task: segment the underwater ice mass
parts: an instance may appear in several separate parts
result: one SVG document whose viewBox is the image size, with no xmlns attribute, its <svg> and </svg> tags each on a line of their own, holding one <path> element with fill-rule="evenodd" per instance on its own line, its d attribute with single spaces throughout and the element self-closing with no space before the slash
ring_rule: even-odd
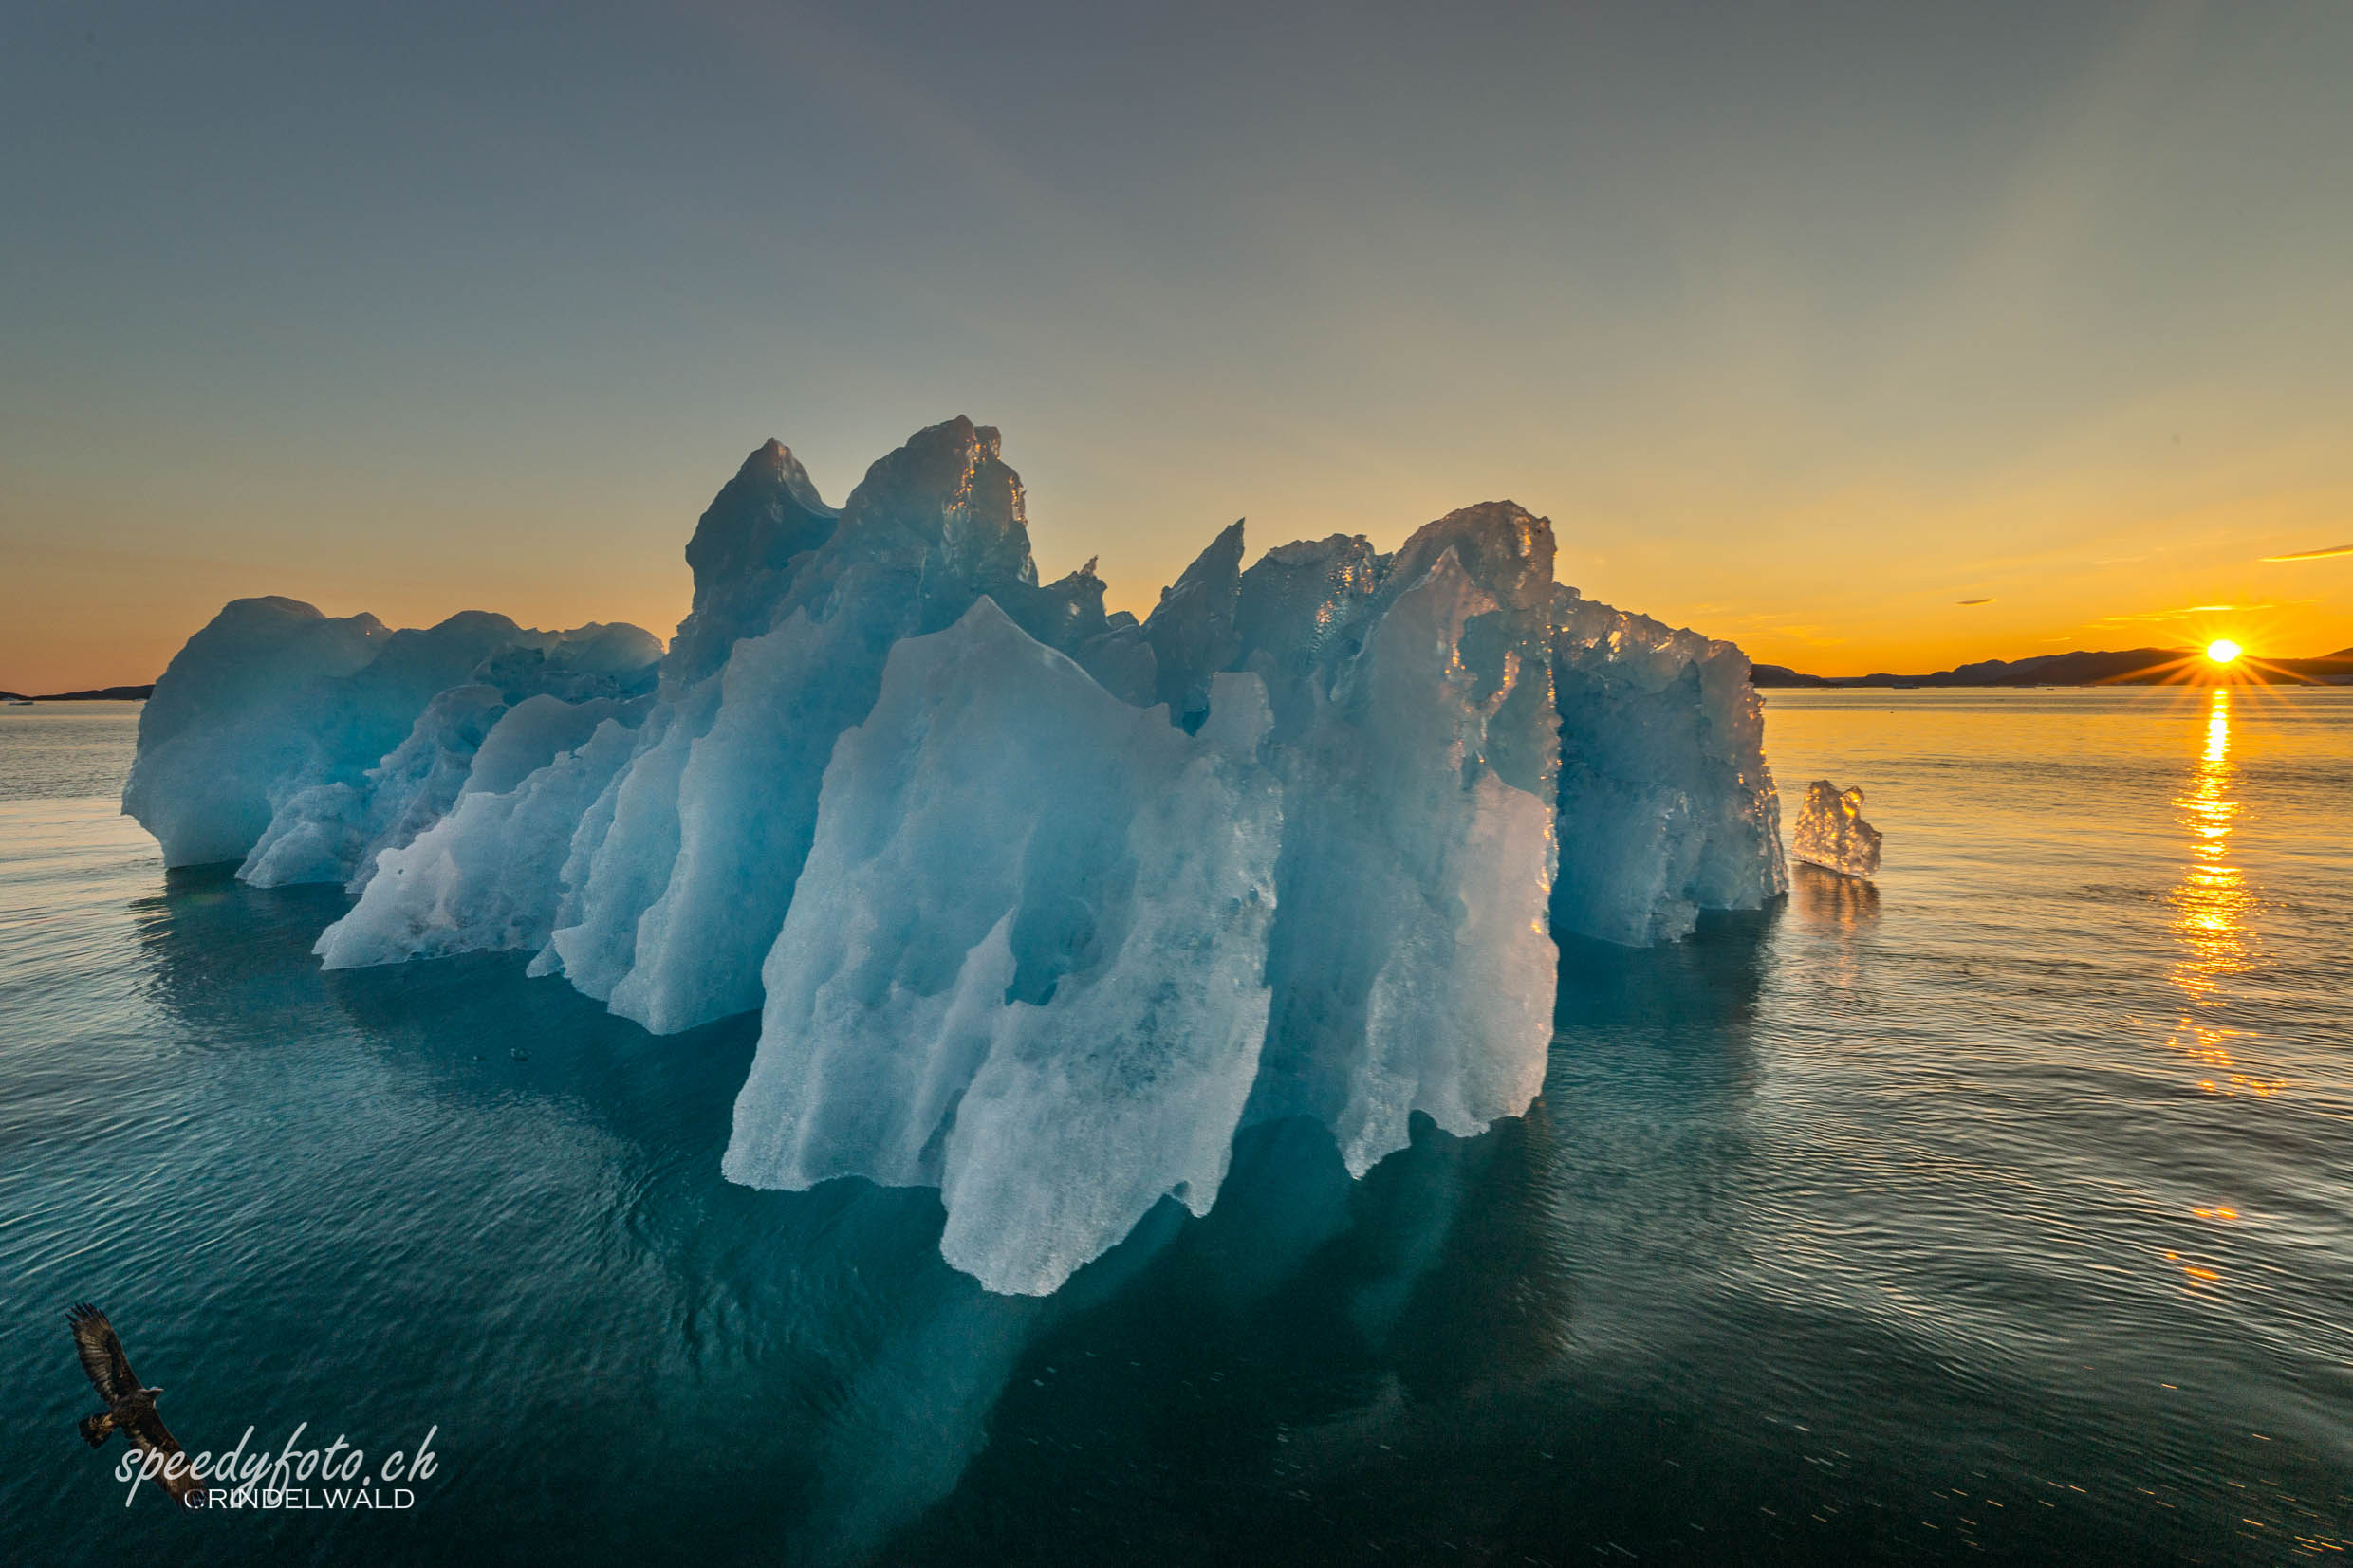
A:
<svg viewBox="0 0 2353 1568">
<path fill-rule="evenodd" d="M 1106 611 L 1092 564 L 1041 585 L 997 432 L 960 418 L 926 429 L 873 466 L 839 512 L 825 506 L 787 448 L 769 442 L 718 493 L 688 544 L 694 607 L 670 646 L 629 625 L 539 633 L 482 612 L 403 632 L 277 598 L 235 600 L 175 656 L 145 710 L 124 803 L 177 867 L 234 860 L 250 884 L 340 883 L 357 899 L 315 947 L 330 968 L 506 949 L 659 1034 L 757 1009 L 761 1032 L 723 1168 L 739 1184 L 798 1190 L 843 1174 L 940 1190 L 945 1257 L 995 1292 L 1047 1294 L 1119 1241 L 1163 1196 L 1207 1213 L 1243 1124 L 1290 1116 L 1320 1120 L 1356 1175 L 1405 1145 L 1414 1114 L 1464 1136 L 1526 1109 L 1543 1079 L 1556 987 L 1555 932 L 1639 946 L 1685 936 L 1702 910 L 1755 909 L 1788 885 L 1759 706 L 1738 649 L 1588 600 L 1554 581 L 1551 525 L 1506 501 L 1454 511 L 1385 555 L 1357 535 L 1282 544 L 1246 567 L 1242 524 L 1221 532 L 1144 620 Z"/>
</svg>

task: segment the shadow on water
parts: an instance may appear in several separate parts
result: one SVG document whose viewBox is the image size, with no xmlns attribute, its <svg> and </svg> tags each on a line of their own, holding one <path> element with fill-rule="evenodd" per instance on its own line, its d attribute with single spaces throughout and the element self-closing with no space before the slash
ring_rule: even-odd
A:
<svg viewBox="0 0 2353 1568">
<path fill-rule="evenodd" d="M 1686 940 L 1645 949 L 1632 949 L 1573 935 L 1561 938 L 1555 1013 L 1555 1030 L 1632 1027 L 1714 1041 L 1750 1028 L 1762 992 L 1764 969 L 1778 925 L 1788 913 L 1786 899 L 1756 912 L 1703 912 L 1696 930 Z"/>
<path fill-rule="evenodd" d="M 1532 1376 L 1567 1331 L 1569 1294 L 1544 1230 L 1551 1124 L 1546 1109 L 1467 1142 L 1417 1122 L 1411 1147 L 1352 1183 L 1322 1128 L 1292 1120 L 1246 1131 L 1216 1210 L 1200 1223 L 1165 1202 L 1122 1244 L 1047 1301 L 990 1296 L 939 1261 L 937 1194 L 838 1181 L 806 1194 L 754 1192 L 717 1173 L 758 1022 L 746 1016 L 658 1040 L 557 982 L 525 979 L 520 955 L 486 955 L 326 974 L 307 950 L 344 902 L 334 889 L 250 890 L 221 869 L 177 875 L 132 910 L 149 993 L 216 1118 L 200 1113 L 157 1139 L 174 1166 L 212 1198 L 168 1242 L 210 1260 L 171 1286 L 157 1269 L 126 1265 L 121 1291 L 154 1318 L 204 1303 L 205 1341 L 161 1345 L 192 1384 L 219 1365 L 263 1369 L 177 1405 L 195 1433 L 322 1422 L 361 1436 L 437 1423 L 447 1465 L 431 1507 L 380 1522 L 335 1514 L 246 1520 L 241 1545 L 356 1559 L 429 1550 L 561 1545 L 590 1560 L 657 1554 L 671 1541 L 661 1520 L 694 1514 L 713 1559 L 861 1560 L 956 1492 L 1014 1399 L 1052 1383 L 1031 1364 L 1074 1322 L 1094 1322 L 1138 1353 L 1116 1359 L 1146 1395 L 1122 1407 L 1170 1415 L 1193 1368 L 1241 1349 L 1232 1393 L 1293 1420 L 1362 1419 L 1364 1411 Z M 1189 1438 L 1157 1418 L 1133 1435 L 1214 1451 L 1226 1441 L 1214 1425 Z"/>
<path fill-rule="evenodd" d="M 1195 1222 L 1170 1201 L 1050 1300 L 991 1297 L 939 1260 L 937 1194 L 840 1180 L 806 1193 L 757 1192 L 724 1182 L 717 1168 L 757 1031 L 749 1016 L 658 1040 L 507 954 L 323 974 L 307 949 L 343 902 L 332 890 L 252 891 L 216 874 L 180 876 L 133 909 L 148 989 L 175 1038 L 123 1069 L 126 1095 L 162 1061 L 181 1079 L 174 1104 L 127 1152 L 203 1197 L 72 1264 L 73 1276 L 135 1310 L 189 1437 L 282 1436 L 301 1420 L 387 1448 L 435 1424 L 444 1469 L 409 1514 L 236 1516 L 195 1524 L 120 1503 L 100 1466 L 73 1469 L 38 1515 L 33 1544 L 58 1544 L 103 1504 L 129 1543 L 200 1560 L 662 1560 L 691 1520 L 697 1556 L 713 1562 L 1035 1561 L 1430 1559 L 1467 1541 L 1503 1561 L 1626 1548 L 1705 1552 L 1796 1495 L 1846 1522 L 1889 1486 L 1828 1453 L 1793 1411 L 1880 1408 L 1921 1377 L 1918 1343 L 1780 1306 L 1726 1314 L 1720 1268 L 1748 1245 L 1734 1174 L 1752 1159 L 1764 977 L 1786 922 L 1819 919 L 1817 902 L 1706 921 L 1689 942 L 1642 951 L 1566 944 L 1550 1074 L 1530 1114 L 1463 1141 L 1417 1119 L 1410 1147 L 1352 1183 L 1324 1129 L 1296 1119 L 1246 1128 L 1214 1211 Z M 1825 1527 L 1860 1557 L 1917 1556 L 1913 1546 L 1862 1522 Z M 1800 1537 L 1766 1533 L 1729 1556 L 1806 1560 Z M 2038 1441 L 2020 1416 L 1978 1423 L 1992 1447 Z M 2025 1392 L 1978 1386 L 1942 1396 L 2032 1411 Z"/>
<path fill-rule="evenodd" d="M 1624 1200 L 1631 1171 L 1611 1169 L 1610 1138 L 1627 1139 L 1626 1167 L 1645 1166 L 1738 1125 L 1753 1071 L 1750 1038 L 1776 916 L 1710 919 L 1691 943 L 1642 951 L 1572 941 L 1563 952 L 1553 1070 L 1530 1113 L 1463 1141 L 1417 1117 L 1411 1146 L 1352 1183 L 1323 1128 L 1295 1119 L 1244 1129 L 1214 1210 L 1160 1243 L 1129 1289 L 1041 1333 L 993 1412 L 991 1440 L 953 1493 L 893 1543 L 893 1561 L 1368 1560 L 1375 1551 L 1426 1559 L 1480 1536 L 1552 1552 L 1565 1538 L 1533 1540 L 1509 1523 L 1510 1486 L 1559 1487 L 1566 1446 L 1547 1425 L 1590 1342 L 1618 1343 L 1626 1332 L 1587 1310 L 1597 1289 L 1603 1317 L 1620 1312 L 1589 1260 L 1664 1247 L 1700 1257 L 1722 1206 L 1692 1198 L 1690 1214 Z M 1600 1086 L 1640 1104 L 1599 1127 L 1586 1119 Z M 1705 1158 L 1682 1187 L 1704 1184 Z"/>
<path fill-rule="evenodd" d="M 751 1015 L 658 1039 L 559 981 L 526 979 L 523 954 L 491 954 L 324 973 L 307 950 L 345 902 L 334 889 L 252 890 L 212 872 L 179 876 L 134 911 L 153 998 L 245 1124 L 231 1145 L 176 1151 L 223 1208 L 277 1232 L 269 1257 L 213 1245 L 232 1273 L 209 1289 L 237 1305 L 202 1359 L 262 1366 L 263 1432 L 305 1419 L 381 1433 L 437 1423 L 448 1465 L 429 1506 L 380 1522 L 329 1513 L 261 1523 L 274 1550 L 346 1558 L 555 1550 L 584 1560 L 647 1560 L 676 1544 L 671 1521 L 690 1515 L 712 1560 L 854 1560 L 954 1483 L 1043 1304 L 990 1296 L 939 1260 L 937 1194 L 839 1181 L 808 1193 L 756 1192 L 724 1182 L 718 1167 L 758 1029 Z"/>
</svg>

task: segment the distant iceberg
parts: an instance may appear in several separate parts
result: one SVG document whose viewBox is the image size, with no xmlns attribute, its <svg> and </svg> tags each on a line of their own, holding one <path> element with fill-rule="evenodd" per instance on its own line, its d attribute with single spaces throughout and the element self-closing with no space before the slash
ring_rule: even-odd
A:
<svg viewBox="0 0 2353 1568">
<path fill-rule="evenodd" d="M 1600 605 L 1554 582 L 1551 525 L 1505 501 L 1452 512 L 1386 555 L 1349 534 L 1279 546 L 1247 566 L 1242 523 L 1223 530 L 1144 619 L 1106 610 L 1093 565 L 1041 584 L 1028 546 L 1022 489 L 992 430 L 960 418 L 924 430 L 875 466 L 837 513 L 778 442 L 756 451 L 703 514 L 688 548 L 695 604 L 668 650 L 631 626 L 540 634 L 479 612 L 403 633 L 278 598 L 232 602 L 173 660 L 145 712 L 125 802 L 176 866 L 232 861 L 253 885 L 338 881 L 358 899 L 316 944 L 332 968 L 491 949 L 513 950 L 658 1034 L 758 1009 L 762 1033 L 724 1164 L 731 1180 L 792 1189 L 845 1174 L 941 1190 L 946 1257 L 995 1291 L 1044 1294 L 1116 1243 L 1164 1195 L 1207 1212 L 1240 1125 L 1291 1116 L 1321 1121 L 1356 1174 L 1405 1145 L 1415 1113 L 1459 1135 L 1525 1111 L 1544 1077 L 1561 932 L 1640 946 L 1684 936 L 1701 910 L 1759 908 L 1788 882 L 1757 701 L 1738 649 Z"/>
</svg>

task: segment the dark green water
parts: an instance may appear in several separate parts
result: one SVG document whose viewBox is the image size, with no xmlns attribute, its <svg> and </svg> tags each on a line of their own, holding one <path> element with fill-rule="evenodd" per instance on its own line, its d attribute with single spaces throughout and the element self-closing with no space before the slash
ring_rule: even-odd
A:
<svg viewBox="0 0 2353 1568">
<path fill-rule="evenodd" d="M 9 1560 L 751 1562 L 1422 1562 L 2072 1560 L 2243 1562 L 2336 1556 L 2353 1511 L 2353 692 L 1774 694 L 1768 739 L 1785 794 L 1820 773 L 1864 785 L 1888 855 L 1876 889 L 1805 876 L 1786 906 L 1662 951 L 1569 950 L 1547 1091 L 1530 1116 L 1467 1143 L 1434 1134 L 1351 1185 L 1321 1133 L 1291 1123 L 1248 1134 L 1215 1212 L 1192 1223 L 1171 1205 L 1051 1301 L 991 1298 L 938 1262 L 935 1196 L 840 1183 L 808 1194 L 749 1192 L 717 1175 L 753 1021 L 658 1040 L 503 958 L 322 974 L 306 949 L 341 896 L 163 875 L 149 841 L 112 813 L 136 715 L 104 704 L 0 712 L 0 1530 Z M 375 1463 L 435 1429 L 438 1467 L 403 1512 L 177 1512 L 118 1483 L 71 1429 L 93 1405 L 62 1324 L 78 1297 L 106 1305 L 189 1448 L 348 1439 Z"/>
</svg>

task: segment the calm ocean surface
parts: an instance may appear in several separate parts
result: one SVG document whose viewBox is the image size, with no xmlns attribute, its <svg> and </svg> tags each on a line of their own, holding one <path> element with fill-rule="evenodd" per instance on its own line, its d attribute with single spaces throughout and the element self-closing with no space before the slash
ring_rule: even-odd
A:
<svg viewBox="0 0 2353 1568">
<path fill-rule="evenodd" d="M 1568 950 L 1547 1088 L 1532 1114 L 1469 1143 L 1430 1135 L 1352 1186 L 1322 1136 L 1289 1125 L 1247 1135 L 1216 1212 L 1182 1223 L 1170 1207 L 1052 1301 L 992 1299 L 938 1261 L 936 1198 L 845 1183 L 796 1196 L 729 1187 L 717 1171 L 755 1021 L 657 1040 L 506 957 L 323 974 L 306 948 L 343 902 L 334 890 L 250 891 L 214 874 L 165 877 L 151 839 L 115 813 L 137 709 L 97 704 L 0 710 L 0 1558 L 18 1562 L 177 1561 L 1287 1562 L 2048 1560 L 2255 1562 L 2337 1554 L 2353 1517 L 2353 692 L 1771 692 L 1768 747 L 1787 802 L 1816 775 L 1863 786 L 1887 856 L 1876 888 L 1804 874 L 1786 906 L 1662 951 Z M 376 1461 L 434 1432 L 438 1466 L 406 1512 L 180 1513 L 123 1488 L 71 1428 L 92 1408 L 62 1316 L 81 1297 L 104 1304 L 189 1449 L 349 1441 Z"/>
</svg>

